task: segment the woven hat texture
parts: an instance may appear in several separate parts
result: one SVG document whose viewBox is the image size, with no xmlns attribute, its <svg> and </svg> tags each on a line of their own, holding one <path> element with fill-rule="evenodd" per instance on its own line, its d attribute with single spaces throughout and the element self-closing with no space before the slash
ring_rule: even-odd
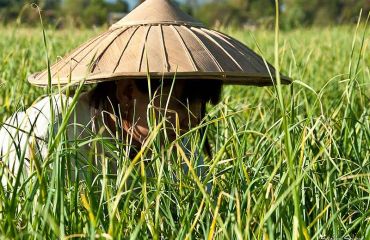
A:
<svg viewBox="0 0 370 240">
<path fill-rule="evenodd" d="M 72 82 L 78 82 L 84 80 L 88 83 L 126 79 L 146 79 L 148 72 L 152 78 L 173 78 L 176 74 L 176 79 L 196 79 L 203 80 L 216 79 L 221 80 L 225 84 L 255 85 L 259 86 L 272 85 L 276 70 L 260 56 L 245 45 L 237 40 L 220 32 L 206 28 L 203 24 L 182 11 L 168 0 L 147 0 L 122 19 L 111 26 L 109 30 L 89 40 L 51 66 L 51 81 L 53 85 L 59 84 L 63 85 Z M 48 70 L 33 74 L 28 79 L 32 84 L 43 86 L 48 85 Z M 292 81 L 287 77 L 281 75 L 282 84 L 288 84 Z"/>
</svg>

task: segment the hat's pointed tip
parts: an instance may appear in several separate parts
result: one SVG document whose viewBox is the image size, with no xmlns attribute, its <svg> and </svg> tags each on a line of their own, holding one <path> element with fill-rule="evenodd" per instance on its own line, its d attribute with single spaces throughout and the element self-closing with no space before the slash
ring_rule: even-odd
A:
<svg viewBox="0 0 370 240">
<path fill-rule="evenodd" d="M 111 29 L 123 26 L 138 25 L 153 25 L 164 24 L 200 26 L 204 26 L 203 24 L 181 10 L 178 6 L 174 4 L 169 0 L 146 0 L 139 5 L 123 18 L 116 23 L 111 26 Z"/>
</svg>

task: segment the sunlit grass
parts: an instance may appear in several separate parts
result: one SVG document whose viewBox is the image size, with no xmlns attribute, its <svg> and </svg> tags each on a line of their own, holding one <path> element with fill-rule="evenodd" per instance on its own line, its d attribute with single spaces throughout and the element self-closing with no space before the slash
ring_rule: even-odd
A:
<svg viewBox="0 0 370 240">
<path fill-rule="evenodd" d="M 160 119 L 153 126 L 153 130 L 141 152 L 132 159 L 127 158 L 128 139 L 112 142 L 97 133 L 88 139 L 70 140 L 63 129 L 49 144 L 50 154 L 46 160 L 35 155 L 34 161 L 41 164 L 42 168 L 35 168 L 29 178 L 0 189 L 0 234 L 6 237 L 54 238 L 79 237 L 116 239 L 121 238 L 207 238 L 230 239 L 292 238 L 294 234 L 293 217 L 298 214 L 301 219 L 298 230 L 305 226 L 308 235 L 314 238 L 370 237 L 370 162 L 370 124 L 369 117 L 370 75 L 369 32 L 361 24 L 356 31 L 356 26 L 303 29 L 280 33 L 278 54 L 281 70 L 295 81 L 292 86 L 283 86 L 280 98 L 273 87 L 258 88 L 254 87 L 225 86 L 221 103 L 208 109 L 208 113 L 202 124 L 212 145 L 212 160 L 204 156 L 208 170 L 203 178 L 198 176 L 196 166 L 198 153 L 205 141 L 198 128 L 182 137 L 190 141 L 190 154 L 183 152 L 181 139 L 163 146 L 159 140 L 163 133 Z M 0 121 L 5 121 L 14 111 L 26 108 L 47 90 L 30 86 L 25 79 L 29 73 L 46 68 L 44 47 L 41 29 L 0 28 Z M 61 31 L 47 30 L 50 59 L 54 60 L 99 31 L 79 31 L 71 29 Z M 274 63 L 274 32 L 265 30 L 248 32 L 223 29 L 258 52 L 257 43 L 266 59 Z M 88 159 L 80 158 L 78 152 L 86 146 L 95 154 L 95 149 L 103 149 L 102 154 Z M 292 149 L 288 152 L 283 125 L 285 121 Z M 299 211 L 295 213 L 293 193 L 296 189 Z M 93 164 L 94 157 L 102 163 L 98 167 Z M 113 172 L 111 165 L 117 161 L 117 172 Z M 84 175 L 78 174 L 82 165 L 86 170 Z M 189 168 L 188 172 L 183 171 L 185 164 Z"/>
</svg>

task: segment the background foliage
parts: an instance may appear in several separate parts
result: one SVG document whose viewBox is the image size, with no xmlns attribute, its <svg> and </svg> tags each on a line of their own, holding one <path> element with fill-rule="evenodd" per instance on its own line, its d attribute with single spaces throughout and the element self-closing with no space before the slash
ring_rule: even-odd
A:
<svg viewBox="0 0 370 240">
<path fill-rule="evenodd" d="M 274 87 L 249 87 L 229 86 L 224 88 L 222 100 L 216 107 L 209 108 L 205 122 L 212 146 L 213 157 L 204 159 L 209 168 L 208 179 L 199 179 L 189 172 L 185 174 L 181 169 L 187 158 L 172 144 L 158 146 L 158 136 L 146 147 L 151 150 L 139 157 L 131 169 L 130 180 L 122 179 L 133 162 L 125 156 L 125 143 L 109 144 L 98 135 L 91 136 L 92 148 L 104 149 L 101 159 L 107 163 L 117 160 L 119 168 L 116 174 L 106 167 L 98 168 L 92 163 L 78 160 L 79 147 L 86 145 L 86 140 L 70 140 L 62 134 L 60 140 L 53 140 L 48 159 L 40 159 L 36 155 L 32 162 L 45 164 L 40 172 L 33 169 L 26 181 L 10 182 L 6 189 L 0 186 L 0 237 L 45 239 L 87 237 L 105 239 L 129 238 L 152 239 L 168 238 L 179 239 L 211 238 L 220 239 L 298 239 L 298 236 L 315 239 L 329 238 L 338 239 L 345 237 L 366 239 L 370 237 L 370 176 L 370 126 L 369 115 L 370 57 L 368 53 L 369 33 L 363 25 L 357 30 L 351 26 L 299 29 L 282 33 L 278 52 L 282 70 L 294 79 L 294 84 L 282 88 L 285 110 L 279 107 L 279 97 Z M 33 87 L 25 81 L 28 74 L 46 67 L 41 29 L 1 28 L 0 49 L 0 116 L 3 121 L 15 111 L 25 109 L 47 90 Z M 49 28 L 47 32 L 51 61 L 103 30 L 79 30 L 71 29 L 58 31 Z M 271 61 L 274 57 L 274 37 L 270 30 L 247 31 L 220 29 L 239 39 Z M 73 179 L 74 162 L 83 165 L 88 178 Z M 198 130 L 194 130 L 189 136 L 193 152 L 201 148 Z M 292 151 L 288 151 L 285 139 L 286 134 L 290 135 Z M 289 128 L 287 133 L 283 132 L 284 115 Z M 197 154 L 187 159 L 194 166 Z M 210 191 L 203 190 L 210 182 L 213 186 Z"/>
<path fill-rule="evenodd" d="M 38 16 L 36 11 L 30 9 L 29 4 L 34 3 L 38 4 L 44 11 L 43 16 L 48 24 L 55 24 L 59 26 L 71 25 L 80 26 L 84 26 L 101 25 L 107 23 L 108 14 L 111 12 L 128 12 L 128 0 L 45 0 L 0 0 L 0 22 L 7 23 L 14 21 L 17 17 L 21 16 L 22 21 L 29 24 L 38 24 Z M 274 0 L 177 0 L 179 5 L 189 13 L 209 25 L 233 25 L 237 27 L 260 26 L 273 27 L 275 2 Z M 325 25 L 349 23 L 354 23 L 362 8 L 365 13 L 370 10 L 370 1 L 366 0 L 313 0 L 309 1 L 301 0 L 280 0 L 280 4 L 282 28 L 287 29 L 303 26 L 318 25 Z M 138 4 L 141 0 L 133 4 Z"/>
</svg>

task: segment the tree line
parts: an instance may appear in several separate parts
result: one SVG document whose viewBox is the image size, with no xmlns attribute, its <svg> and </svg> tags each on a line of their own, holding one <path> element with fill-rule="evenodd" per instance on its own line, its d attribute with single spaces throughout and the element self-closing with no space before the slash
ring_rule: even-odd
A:
<svg viewBox="0 0 370 240">
<path fill-rule="evenodd" d="M 18 20 L 26 24 L 38 24 L 39 18 L 37 11 L 31 9 L 32 3 L 37 4 L 42 10 L 42 16 L 47 23 L 62 26 L 66 25 L 83 26 L 102 25 L 107 23 L 108 15 L 114 12 L 129 12 L 127 0 L 14 0 L 0 0 L 0 22 L 4 24 Z M 200 20 L 208 25 L 224 25 L 240 27 L 261 26 L 268 27 L 273 26 L 275 15 L 275 0 L 185 0 L 177 3 L 183 9 Z M 370 0 L 285 0 L 280 0 L 279 5 L 282 27 L 288 29 L 304 26 L 319 25 L 344 24 L 356 22 L 361 9 L 365 19 L 370 10 Z M 138 4 L 146 0 L 137 0 Z"/>
<path fill-rule="evenodd" d="M 356 22 L 361 10 L 363 11 L 363 18 L 365 20 L 370 10 L 370 0 L 279 0 L 280 21 L 283 28 L 287 29 L 305 26 L 318 25 L 323 26 L 337 24 L 346 24 Z M 210 25 L 218 24 L 242 26 L 264 26 L 268 27 L 273 26 L 275 19 L 275 0 L 214 0 L 195 8 L 188 9 L 194 9 L 193 14 L 203 21 Z M 190 6 L 190 1 L 197 1 L 195 0 L 189 0 L 188 3 Z"/>
<path fill-rule="evenodd" d="M 0 23 L 6 24 L 11 23 L 17 20 L 22 22 L 23 24 L 34 25 L 39 23 L 39 14 L 35 7 L 38 6 L 41 10 L 41 14 L 45 23 L 52 24 L 59 26 L 72 25 L 79 27 L 84 26 L 99 26 L 107 23 L 109 13 L 118 12 L 128 12 L 128 3 L 124 0 L 107 1 L 103 0 L 0 0 Z"/>
</svg>

